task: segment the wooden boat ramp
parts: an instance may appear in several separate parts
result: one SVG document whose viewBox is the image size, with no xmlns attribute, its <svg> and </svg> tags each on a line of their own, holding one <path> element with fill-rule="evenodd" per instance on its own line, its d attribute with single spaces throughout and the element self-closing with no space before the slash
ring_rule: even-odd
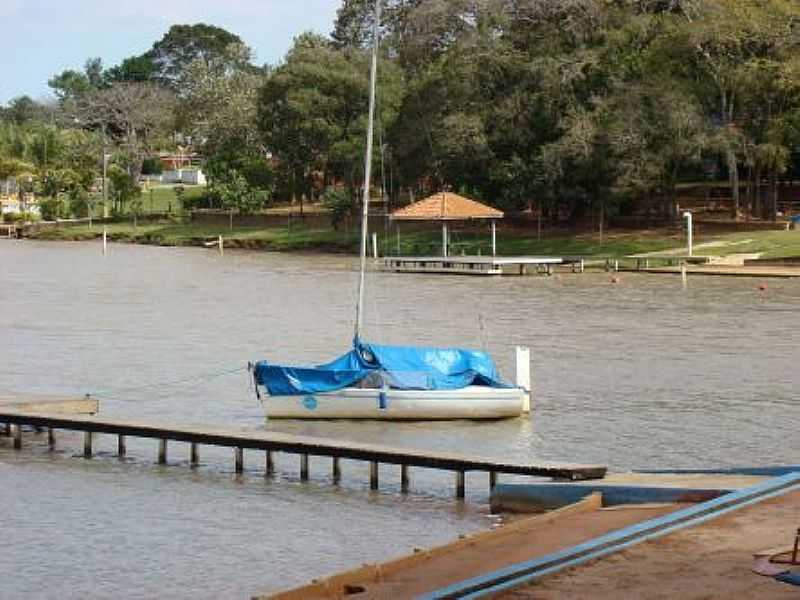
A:
<svg viewBox="0 0 800 600">
<path fill-rule="evenodd" d="M 57 430 L 84 432 L 84 456 L 89 459 L 93 454 L 94 437 L 100 434 L 117 436 L 117 449 L 120 456 L 126 455 L 126 437 L 146 438 L 158 440 L 158 464 L 167 464 L 168 442 L 188 442 L 190 464 L 195 467 L 199 462 L 199 446 L 204 445 L 233 448 L 236 473 L 244 472 L 244 450 L 263 452 L 265 475 L 272 475 L 275 469 L 274 454 L 278 452 L 298 455 L 300 459 L 300 479 L 309 480 L 309 456 L 331 457 L 332 461 L 331 472 L 335 483 L 341 478 L 341 458 L 369 462 L 370 489 L 379 489 L 379 464 L 400 465 L 401 491 L 407 492 L 410 485 L 410 466 L 450 471 L 455 474 L 455 496 L 462 499 L 465 494 L 465 474 L 470 471 L 487 472 L 490 488 L 495 486 L 499 473 L 553 478 L 572 481 L 603 478 L 607 470 L 605 466 L 550 463 L 498 461 L 465 455 L 361 443 L 350 441 L 312 437 L 265 431 L 239 431 L 201 426 L 168 425 L 117 419 L 107 419 L 91 416 L 28 411 L 0 406 L 0 423 L 5 423 L 5 433 L 13 437 L 15 449 L 23 448 L 23 426 L 48 430 L 48 444 L 54 448 Z"/>
</svg>

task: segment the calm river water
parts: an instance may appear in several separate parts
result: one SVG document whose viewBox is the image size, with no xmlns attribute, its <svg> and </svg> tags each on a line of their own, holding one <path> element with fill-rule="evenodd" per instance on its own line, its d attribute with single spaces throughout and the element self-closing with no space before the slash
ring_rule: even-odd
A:
<svg viewBox="0 0 800 600">
<path fill-rule="evenodd" d="M 352 258 L 227 252 L 224 258 L 205 250 L 113 245 L 104 259 L 97 243 L 67 244 L 1 241 L 0 246 L 0 394 L 97 394 L 104 415 L 282 431 L 515 458 L 606 463 L 617 469 L 779 464 L 798 462 L 800 281 L 771 280 L 763 293 L 754 279 L 692 278 L 686 291 L 675 276 L 622 275 L 622 283 L 613 286 L 605 274 L 489 279 L 370 273 L 365 337 L 385 343 L 461 345 L 488 348 L 508 377 L 513 377 L 513 347 L 522 344 L 532 347 L 535 408 L 530 418 L 489 423 L 265 423 L 245 372 L 210 377 L 260 358 L 296 362 L 324 361 L 347 349 L 351 337 L 356 278 Z M 156 443 L 130 440 L 125 464 L 115 458 L 113 437 L 100 438 L 98 456 L 89 462 L 79 457 L 82 438 L 62 432 L 57 453 L 48 453 L 43 439 L 26 438 L 26 450 L 15 454 L 8 439 L 0 439 L 0 498 L 4 548 L 0 555 L 0 598 L 240 598 L 297 584 L 347 567 L 382 560 L 491 524 L 485 476 L 467 476 L 467 503 L 454 502 L 450 476 L 413 471 L 412 495 L 399 496 L 399 473 L 385 466 L 379 493 L 368 492 L 365 464 L 345 463 L 342 486 L 329 485 L 329 461 L 312 461 L 312 482 L 299 483 L 297 458 L 281 457 L 276 480 L 263 479 L 263 454 L 246 454 L 246 475 L 235 477 L 230 452 L 201 448 L 201 469 L 185 469 L 189 451 L 183 444 L 170 445 L 170 466 L 155 466 Z"/>
</svg>

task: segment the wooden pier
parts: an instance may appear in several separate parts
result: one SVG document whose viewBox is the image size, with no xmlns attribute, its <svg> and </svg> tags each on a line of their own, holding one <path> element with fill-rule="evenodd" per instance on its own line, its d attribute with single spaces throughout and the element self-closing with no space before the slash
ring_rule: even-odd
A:
<svg viewBox="0 0 800 600">
<path fill-rule="evenodd" d="M 381 463 L 400 465 L 401 490 L 407 493 L 410 483 L 409 467 L 418 467 L 451 471 L 455 473 L 455 491 L 458 498 L 465 496 L 465 473 L 469 471 L 488 472 L 490 488 L 496 484 L 498 474 L 511 474 L 554 478 L 575 481 L 605 477 L 606 467 L 598 465 L 548 464 L 504 462 L 447 453 L 391 447 L 387 446 L 263 431 L 236 431 L 199 426 L 169 426 L 136 421 L 103 419 L 79 415 L 48 414 L 0 408 L 0 422 L 6 423 L 6 430 L 14 439 L 14 448 L 21 449 L 23 444 L 23 425 L 48 429 L 48 442 L 52 447 L 56 442 L 56 429 L 84 432 L 84 456 L 90 458 L 93 453 L 94 436 L 101 434 L 117 435 L 119 456 L 126 454 L 126 437 L 148 438 L 158 440 L 158 464 L 167 464 L 168 442 L 172 441 L 190 443 L 189 458 L 191 466 L 199 464 L 199 445 L 206 445 L 233 448 L 236 473 L 244 471 L 244 450 L 253 450 L 265 452 L 262 463 L 268 476 L 274 473 L 274 452 L 281 452 L 300 455 L 300 480 L 309 480 L 309 456 L 323 456 L 332 458 L 332 477 L 335 482 L 341 478 L 340 458 L 370 462 L 370 488 L 376 490 L 379 484 L 379 467 Z"/>
<path fill-rule="evenodd" d="M 21 228 L 15 223 L 0 223 L 0 238 L 13 239 L 19 237 L 19 232 Z"/>
<path fill-rule="evenodd" d="M 556 266 L 571 266 L 573 271 L 584 272 L 585 261 L 579 257 L 555 257 L 521 256 L 516 257 L 498 256 L 413 256 L 399 257 L 384 257 L 383 262 L 384 271 L 401 272 L 471 275 L 499 275 L 508 274 L 525 275 L 530 271 L 551 275 Z"/>
</svg>

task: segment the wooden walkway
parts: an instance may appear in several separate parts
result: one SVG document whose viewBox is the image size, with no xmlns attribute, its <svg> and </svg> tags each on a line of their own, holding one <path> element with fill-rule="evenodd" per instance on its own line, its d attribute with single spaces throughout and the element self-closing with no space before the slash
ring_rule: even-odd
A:
<svg viewBox="0 0 800 600">
<path fill-rule="evenodd" d="M 242 472 L 244 468 L 244 449 L 266 452 L 265 468 L 268 475 L 274 472 L 274 451 L 300 455 L 301 480 L 309 479 L 309 455 L 332 457 L 332 471 L 334 482 L 341 478 L 340 459 L 364 460 L 370 463 L 370 484 L 372 489 L 378 489 L 379 463 L 397 464 L 401 466 L 401 487 L 404 492 L 409 488 L 409 466 L 454 471 L 456 476 L 456 497 L 464 498 L 464 476 L 467 471 L 480 471 L 489 473 L 490 488 L 494 486 L 498 474 L 512 474 L 575 480 L 603 478 L 607 467 L 596 465 L 552 464 L 505 462 L 454 454 L 312 437 L 265 431 L 237 431 L 199 426 L 171 426 L 127 420 L 107 419 L 79 415 L 47 414 L 0 408 L 0 423 L 6 423 L 6 433 L 13 436 L 15 448 L 21 449 L 23 441 L 23 425 L 46 428 L 50 445 L 55 445 L 55 430 L 59 429 L 84 432 L 84 456 L 91 457 L 93 452 L 93 437 L 97 434 L 109 434 L 118 436 L 118 452 L 121 457 L 126 453 L 126 436 L 159 440 L 158 463 L 167 464 L 167 441 L 185 442 L 190 444 L 190 464 L 197 465 L 199 461 L 198 446 L 202 444 L 235 449 L 235 471 Z"/>
<path fill-rule="evenodd" d="M 396 272 L 431 273 L 442 274 L 475 275 L 496 275 L 511 274 L 526 275 L 530 269 L 538 273 L 551 274 L 556 265 L 571 265 L 574 271 L 584 272 L 584 259 L 577 257 L 549 257 L 527 256 L 510 257 L 504 256 L 407 256 L 405 257 L 384 257 L 383 266 L 385 270 Z"/>
</svg>

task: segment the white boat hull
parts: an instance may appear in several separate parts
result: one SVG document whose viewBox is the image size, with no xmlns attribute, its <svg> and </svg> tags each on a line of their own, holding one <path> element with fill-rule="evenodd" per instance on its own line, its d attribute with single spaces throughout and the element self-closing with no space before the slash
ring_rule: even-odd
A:
<svg viewBox="0 0 800 600">
<path fill-rule="evenodd" d="M 275 396 L 263 395 L 263 405 L 267 417 L 272 419 L 341 419 L 412 420 L 485 419 L 501 419 L 521 416 L 525 408 L 526 392 L 521 388 L 494 388 L 483 386 L 470 386 L 463 389 L 426 391 L 347 388 L 334 392 L 300 396 Z"/>
</svg>

